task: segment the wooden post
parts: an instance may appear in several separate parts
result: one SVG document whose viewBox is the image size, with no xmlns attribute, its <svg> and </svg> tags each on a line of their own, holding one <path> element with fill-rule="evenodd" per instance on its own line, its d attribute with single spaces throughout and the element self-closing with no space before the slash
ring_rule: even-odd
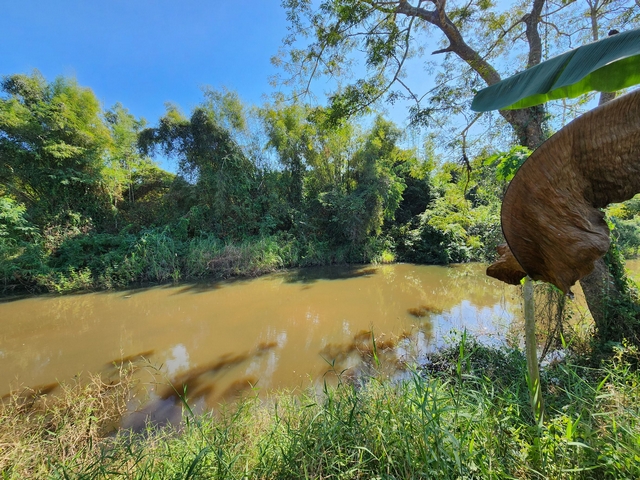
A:
<svg viewBox="0 0 640 480">
<path fill-rule="evenodd" d="M 524 281 L 523 291 L 524 305 L 525 335 L 525 347 L 527 363 L 529 392 L 534 418 L 537 424 L 542 424 L 543 418 L 543 404 L 541 391 L 540 378 L 537 354 L 537 341 L 535 331 L 534 298 L 533 281 L 527 276 Z"/>
</svg>

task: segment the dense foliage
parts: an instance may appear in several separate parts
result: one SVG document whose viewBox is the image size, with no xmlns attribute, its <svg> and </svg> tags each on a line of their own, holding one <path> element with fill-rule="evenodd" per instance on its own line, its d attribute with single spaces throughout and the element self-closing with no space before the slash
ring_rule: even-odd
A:
<svg viewBox="0 0 640 480">
<path fill-rule="evenodd" d="M 154 128 L 146 128 L 144 120 L 134 118 L 120 103 L 103 112 L 93 92 L 63 77 L 49 83 L 37 72 L 32 75 L 14 75 L 3 78 L 0 108 L 0 276 L 5 292 L 19 287 L 63 291 L 86 288 L 122 286 L 139 281 L 156 281 L 212 275 L 255 274 L 284 266 L 383 259 L 393 258 L 394 243 L 390 233 L 405 225 L 421 223 L 416 219 L 435 198 L 430 164 L 400 146 L 402 132 L 379 116 L 368 130 L 354 123 L 327 131 L 318 120 L 325 112 L 300 105 L 279 105 L 250 110 L 231 92 L 206 91 L 204 101 L 187 117 L 172 105 Z M 178 161 L 177 175 L 164 171 L 148 157 L 155 152 Z M 251 120 L 260 127 L 251 132 Z"/>
<path fill-rule="evenodd" d="M 381 116 L 329 126 L 324 108 L 278 102 L 258 108 L 245 106 L 234 92 L 205 90 L 203 102 L 187 116 L 172 104 L 153 128 L 118 104 L 103 112 L 93 92 L 64 77 L 48 82 L 37 72 L 31 75 L 14 75 L 3 78 L 0 107 L 0 280 L 4 293 L 24 289 L 62 292 L 81 289 L 122 287 L 137 282 L 156 282 L 210 276 L 255 275 L 283 267 L 352 262 L 401 261 L 436 264 L 491 259 L 500 240 L 499 205 L 509 180 L 530 151 L 517 146 L 506 152 L 485 150 L 469 161 L 469 169 L 438 158 L 430 141 L 422 149 L 406 148 L 403 132 Z M 637 200 L 611 208 L 619 244 L 627 255 L 636 255 L 640 242 Z M 176 174 L 161 169 L 149 156 L 159 155 L 176 163 Z"/>
</svg>

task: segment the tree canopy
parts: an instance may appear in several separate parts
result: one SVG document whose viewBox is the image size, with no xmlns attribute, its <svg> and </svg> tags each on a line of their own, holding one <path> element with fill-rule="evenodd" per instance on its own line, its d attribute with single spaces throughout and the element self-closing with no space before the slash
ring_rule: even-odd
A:
<svg viewBox="0 0 640 480">
<path fill-rule="evenodd" d="M 542 59 L 560 52 L 567 43 L 584 37 L 583 32 L 596 32 L 616 22 L 620 29 L 639 21 L 632 8 L 619 2 L 596 2 L 587 8 L 576 2 L 557 3 L 546 0 L 526 0 L 507 7 L 483 0 L 465 2 L 418 0 L 413 1 L 337 0 L 314 2 L 307 0 L 284 0 L 283 5 L 287 11 L 291 33 L 285 40 L 282 51 L 275 61 L 286 70 L 290 82 L 297 85 L 302 93 L 310 90 L 314 80 L 323 75 L 336 79 L 337 85 L 330 98 L 330 118 L 334 121 L 364 110 L 381 100 L 393 103 L 402 100 L 411 101 L 410 114 L 413 124 L 439 126 L 447 119 L 462 115 L 464 125 L 456 131 L 465 137 L 469 125 L 478 119 L 468 111 L 471 98 L 478 89 L 498 83 L 504 75 L 537 65 Z M 546 114 L 543 107 L 537 106 L 519 110 L 501 110 L 500 115 L 511 128 L 519 145 L 536 148 L 547 136 L 545 124 Z M 426 60 L 426 71 L 416 74 L 415 60 Z M 425 77 L 433 78 L 435 85 L 425 89 Z M 432 53 L 426 50 L 435 43 Z"/>
<path fill-rule="evenodd" d="M 61 78 L 49 83 L 37 72 L 33 75 L 13 75 L 4 78 L 1 84 L 4 97 L 0 99 L 0 178 L 7 192 L 26 205 L 34 217 L 42 219 L 67 211 L 79 210 L 88 215 L 102 215 L 100 202 L 91 197 L 100 197 L 103 187 L 101 172 L 103 167 L 102 157 L 110 142 L 109 132 L 101 117 L 101 106 L 92 91 L 78 86 L 73 80 Z"/>
</svg>

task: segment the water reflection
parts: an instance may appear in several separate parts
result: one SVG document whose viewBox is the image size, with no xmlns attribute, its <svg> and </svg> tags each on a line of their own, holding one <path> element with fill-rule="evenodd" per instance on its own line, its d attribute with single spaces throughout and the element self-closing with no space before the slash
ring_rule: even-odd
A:
<svg viewBox="0 0 640 480">
<path fill-rule="evenodd" d="M 442 309 L 434 306 L 428 305 L 420 305 L 422 306 L 410 308 L 407 310 L 409 314 L 417 318 L 421 318 L 426 317 L 432 314 L 442 314 Z"/>
<path fill-rule="evenodd" d="M 80 372 L 103 372 L 133 361 L 153 371 L 151 382 L 148 372 L 140 377 L 149 390 L 150 405 L 139 414 L 169 410 L 176 401 L 176 390 L 206 408 L 214 408 L 218 403 L 256 386 L 261 392 L 271 388 L 295 388 L 326 380 L 326 371 L 350 374 L 373 367 L 372 331 L 375 336 L 378 360 L 394 368 L 443 343 L 451 333 L 465 328 L 499 342 L 520 314 L 519 290 L 486 277 L 483 264 L 446 267 L 399 264 L 371 267 L 302 269 L 254 279 L 155 287 L 114 293 L 97 293 L 74 296 L 29 298 L 0 304 L 0 395 L 24 385 L 46 385 L 55 381 L 67 381 Z"/>
<path fill-rule="evenodd" d="M 166 368 L 171 384 L 165 386 L 159 390 L 159 397 L 163 399 L 184 394 L 190 398 L 202 398 L 208 407 L 214 407 L 216 402 L 229 396 L 230 392 L 238 391 L 240 385 L 247 383 L 256 384 L 259 379 L 255 376 L 243 377 L 239 379 L 233 379 L 233 369 L 261 357 L 279 345 L 275 342 L 260 344 L 251 351 L 235 354 L 225 354 L 206 364 L 195 367 L 189 368 L 187 352 L 183 345 L 177 345 L 172 352 L 179 352 L 181 362 L 179 366 L 181 370 L 187 370 L 176 376 L 175 363 L 170 366 L 165 362 Z M 224 387 L 222 394 L 216 394 L 221 379 L 226 376 L 232 376 Z"/>
<path fill-rule="evenodd" d="M 154 354 L 154 350 L 149 350 L 137 353 L 116 358 L 107 363 L 106 366 L 107 369 L 118 369 L 122 367 L 125 367 L 129 364 L 136 363 L 142 360 L 143 361 L 150 358 Z"/>
<path fill-rule="evenodd" d="M 354 278 L 371 276 L 378 272 L 378 267 L 346 266 L 341 267 L 313 267 L 302 269 L 294 269 L 282 275 L 287 283 L 298 283 L 309 284 L 325 280 L 346 280 Z"/>
</svg>

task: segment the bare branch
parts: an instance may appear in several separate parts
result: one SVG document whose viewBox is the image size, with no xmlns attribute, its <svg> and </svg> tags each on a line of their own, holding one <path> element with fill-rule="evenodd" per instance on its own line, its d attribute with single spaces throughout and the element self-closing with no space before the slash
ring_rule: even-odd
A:
<svg viewBox="0 0 640 480">
<path fill-rule="evenodd" d="M 432 55 L 436 55 L 438 54 L 454 52 L 454 51 L 450 45 L 449 47 L 442 49 L 436 50 L 432 52 Z"/>
</svg>

